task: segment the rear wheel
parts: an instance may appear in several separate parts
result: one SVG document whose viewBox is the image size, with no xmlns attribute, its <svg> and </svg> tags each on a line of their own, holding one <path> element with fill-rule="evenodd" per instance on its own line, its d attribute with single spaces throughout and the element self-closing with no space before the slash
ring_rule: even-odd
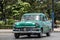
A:
<svg viewBox="0 0 60 40">
<path fill-rule="evenodd" d="M 18 33 L 14 33 L 15 38 L 19 38 L 19 34 Z"/>
<path fill-rule="evenodd" d="M 38 36 L 40 39 L 42 37 L 41 33 L 39 33 Z"/>
</svg>

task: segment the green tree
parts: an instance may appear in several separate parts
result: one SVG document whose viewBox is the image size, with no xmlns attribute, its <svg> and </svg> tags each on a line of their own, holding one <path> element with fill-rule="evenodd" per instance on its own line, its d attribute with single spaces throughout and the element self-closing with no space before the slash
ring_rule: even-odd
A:
<svg viewBox="0 0 60 40">
<path fill-rule="evenodd" d="M 0 20 L 3 20 L 6 24 L 6 19 L 11 19 L 12 17 L 12 5 L 16 3 L 18 1 L 16 0 L 8 0 L 10 1 L 6 0 L 2 0 L 2 9 L 1 10 L 3 11 L 0 11 Z"/>
<path fill-rule="evenodd" d="M 16 18 L 21 19 L 21 16 L 25 13 L 29 12 L 30 8 L 31 7 L 29 3 L 21 1 L 22 0 L 18 0 L 18 2 L 17 3 L 13 5 L 12 10 L 13 16 Z"/>
<path fill-rule="evenodd" d="M 56 19 L 60 20 L 60 3 L 55 3 L 54 9 L 55 13 Z"/>
<path fill-rule="evenodd" d="M 30 12 L 38 12 L 36 13 L 40 12 L 38 13 L 42 12 L 47 13 L 50 17 L 51 15 L 50 16 L 51 10 L 52 0 L 40 0 L 42 1 L 36 0 L 21 0 L 27 2 L 28 2 L 32 5 L 31 6 Z"/>
<path fill-rule="evenodd" d="M 7 1 L 9 0 L 4 0 L 3 3 L 3 10 L 4 8 L 3 13 L 5 16 L 5 18 L 10 19 L 8 18 L 12 18 L 12 5 L 16 3 L 18 1 L 14 0 L 11 0 Z"/>
</svg>

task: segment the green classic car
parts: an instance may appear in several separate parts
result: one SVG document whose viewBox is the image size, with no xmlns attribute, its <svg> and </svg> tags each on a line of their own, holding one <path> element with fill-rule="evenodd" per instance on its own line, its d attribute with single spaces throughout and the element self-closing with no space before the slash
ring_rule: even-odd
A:
<svg viewBox="0 0 60 40">
<path fill-rule="evenodd" d="M 50 24 L 52 24 L 50 20 L 48 20 L 47 16 L 45 14 L 41 13 L 27 13 L 23 15 L 20 22 L 18 22 L 14 23 L 13 27 L 13 31 L 15 38 L 19 38 L 20 35 L 26 35 L 30 37 L 32 35 L 38 35 L 38 37 L 41 37 L 43 33 L 47 35 L 48 36 L 50 36 L 51 28 L 52 30 L 52 25 Z"/>
</svg>

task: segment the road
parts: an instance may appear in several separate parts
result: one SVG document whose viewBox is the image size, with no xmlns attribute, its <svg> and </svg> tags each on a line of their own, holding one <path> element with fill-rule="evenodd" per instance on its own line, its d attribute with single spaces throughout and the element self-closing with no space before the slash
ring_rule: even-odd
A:
<svg viewBox="0 0 60 40">
<path fill-rule="evenodd" d="M 42 38 L 38 38 L 37 36 L 29 37 L 25 36 L 27 35 L 23 36 L 19 36 L 21 37 L 19 39 L 15 39 L 13 33 L 0 33 L 0 40 L 60 40 L 60 32 L 55 32 L 50 34 L 52 35 L 50 37 L 46 37 L 46 35 L 43 35 Z"/>
</svg>

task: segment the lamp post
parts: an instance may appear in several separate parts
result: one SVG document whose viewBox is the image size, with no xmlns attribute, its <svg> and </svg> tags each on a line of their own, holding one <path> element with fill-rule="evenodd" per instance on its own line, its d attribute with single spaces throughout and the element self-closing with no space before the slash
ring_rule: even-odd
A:
<svg viewBox="0 0 60 40">
<path fill-rule="evenodd" d="M 54 27 L 54 0 L 52 0 L 52 31 Z"/>
</svg>

